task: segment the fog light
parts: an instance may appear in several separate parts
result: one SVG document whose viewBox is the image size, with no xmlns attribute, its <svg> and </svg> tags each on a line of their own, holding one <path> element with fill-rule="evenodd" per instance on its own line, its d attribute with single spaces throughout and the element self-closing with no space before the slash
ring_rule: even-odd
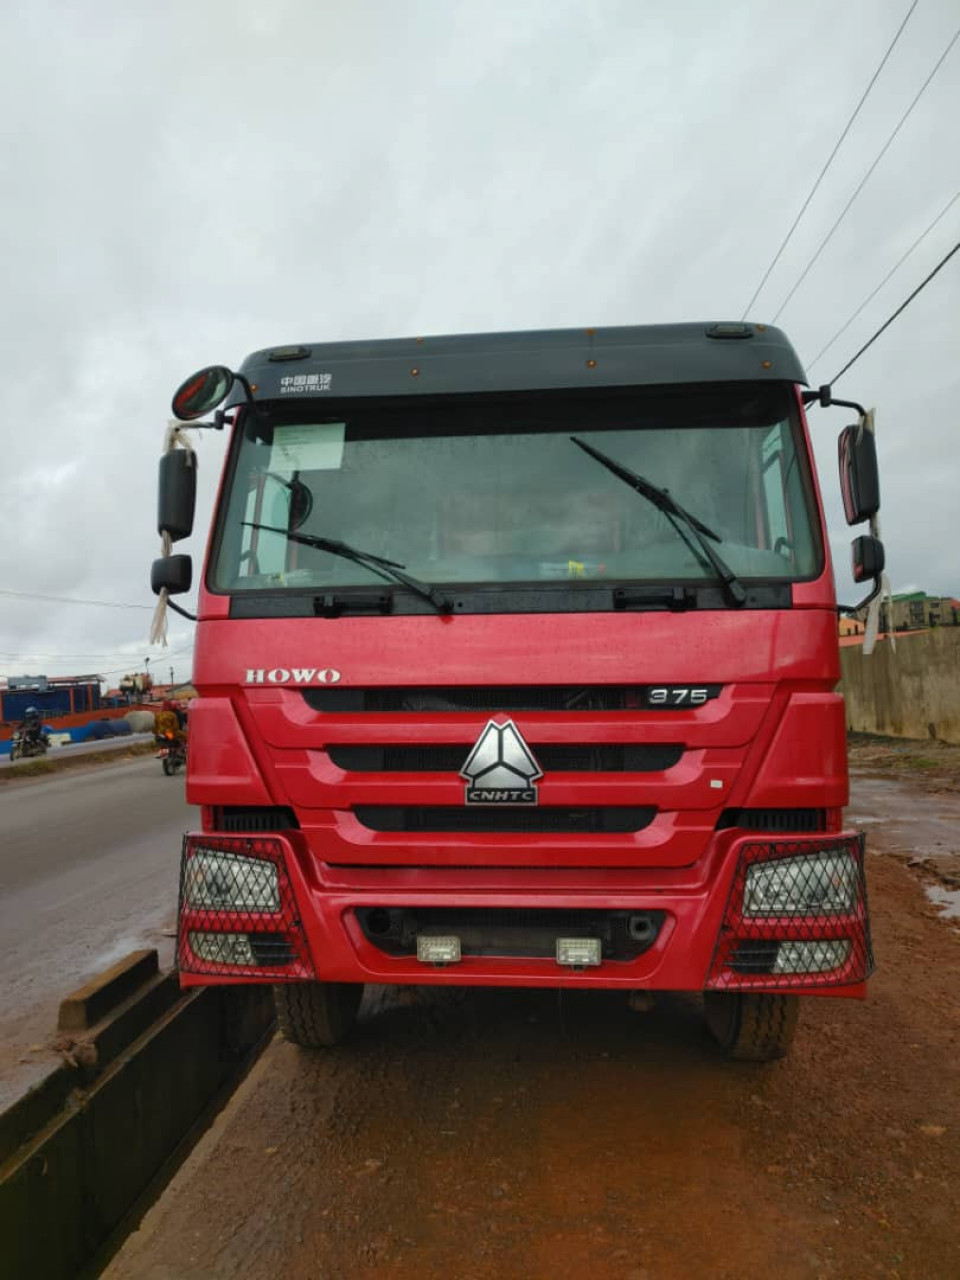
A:
<svg viewBox="0 0 960 1280">
<path fill-rule="evenodd" d="M 236 933 L 219 933 L 192 931 L 188 934 L 189 947 L 197 958 L 207 963 L 250 967 L 256 965 L 256 960 L 246 934 Z"/>
<path fill-rule="evenodd" d="M 787 941 L 779 943 L 777 957 L 772 969 L 773 974 L 821 973 L 838 968 L 846 962 L 850 953 L 850 942 L 846 940 L 821 940 L 806 942 Z"/>
<path fill-rule="evenodd" d="M 459 962 L 461 958 L 461 944 L 458 936 L 428 936 L 418 935 L 417 940 L 417 957 L 420 962 L 432 964 L 449 964 Z"/>
<path fill-rule="evenodd" d="M 602 944 L 600 939 L 592 938 L 557 938 L 556 943 L 556 960 L 558 965 L 578 968 L 600 966 L 602 957 Z"/>
</svg>

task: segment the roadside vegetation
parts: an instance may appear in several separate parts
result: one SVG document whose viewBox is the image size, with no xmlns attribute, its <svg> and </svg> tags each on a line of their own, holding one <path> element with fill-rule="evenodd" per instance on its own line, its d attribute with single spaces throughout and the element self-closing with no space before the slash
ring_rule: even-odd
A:
<svg viewBox="0 0 960 1280">
<path fill-rule="evenodd" d="M 859 772 L 911 779 L 927 792 L 960 792 L 960 746 L 932 739 L 916 740 L 853 733 L 848 736 L 849 760 L 851 769 Z"/>
<path fill-rule="evenodd" d="M 80 755 L 70 755 L 68 749 L 62 753 L 58 750 L 51 756 L 28 760 L 0 770 L 0 785 L 17 783 L 25 779 L 33 779 L 72 770 L 110 763 L 119 763 L 153 753 L 156 749 L 154 742 L 136 742 L 123 749 L 112 749 Z"/>
</svg>

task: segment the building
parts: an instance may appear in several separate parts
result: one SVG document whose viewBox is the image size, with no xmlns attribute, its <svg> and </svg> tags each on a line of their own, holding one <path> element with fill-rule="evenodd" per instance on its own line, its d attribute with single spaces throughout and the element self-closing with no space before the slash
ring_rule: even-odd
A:
<svg viewBox="0 0 960 1280">
<path fill-rule="evenodd" d="M 854 616 L 840 615 L 838 626 L 838 635 L 842 639 L 850 637 L 857 637 L 862 639 L 865 631 L 865 623 Z"/>
<path fill-rule="evenodd" d="M 881 604 L 880 617 L 880 631 L 885 632 L 894 631 L 898 632 L 922 630 L 940 626 L 960 626 L 960 601 L 950 597 L 934 597 L 921 592 L 895 594 L 891 601 L 885 601 Z"/>
<path fill-rule="evenodd" d="M 36 706 L 45 721 L 99 711 L 101 707 L 101 677 L 94 675 L 73 677 L 10 677 L 6 689 L 0 689 L 0 723 L 15 724 L 21 722 L 27 706 Z"/>
</svg>

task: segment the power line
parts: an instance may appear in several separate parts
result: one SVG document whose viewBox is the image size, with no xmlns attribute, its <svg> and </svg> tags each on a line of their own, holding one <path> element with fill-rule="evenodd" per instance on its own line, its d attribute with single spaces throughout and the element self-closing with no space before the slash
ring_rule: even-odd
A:
<svg viewBox="0 0 960 1280">
<path fill-rule="evenodd" d="M 187 653 L 192 653 L 192 649 L 163 654 L 162 660 L 165 665 L 169 660 L 180 657 Z M 125 674 L 130 671 L 129 663 L 127 666 L 100 673 L 103 677 L 120 674 Z"/>
<path fill-rule="evenodd" d="M 57 653 L 0 651 L 0 658 L 5 660 L 28 661 L 40 660 L 53 662 L 100 661 L 107 662 L 126 658 L 129 663 L 143 661 L 145 656 L 150 661 L 155 659 L 149 655 L 144 655 L 142 651 L 149 646 L 145 644 L 139 647 L 138 651 L 127 653 L 123 651 L 114 651 L 109 653 L 89 654 L 69 654 Z M 189 650 L 171 651 L 170 655 L 162 655 L 163 658 Z"/>
<path fill-rule="evenodd" d="M 130 671 L 130 665 L 129 663 L 124 666 L 100 672 L 90 673 L 105 678 L 108 676 L 119 674 L 125 674 Z M 181 657 L 187 654 L 192 654 L 192 646 L 163 655 L 163 662 L 165 663 L 173 659 Z M 10 673 L 0 673 L 0 678 L 6 679 L 10 679 Z"/>
<path fill-rule="evenodd" d="M 878 65 L 840 136 L 818 176 L 791 226 L 741 316 L 741 320 L 745 319 L 791 239 L 841 146 L 858 116 L 865 102 L 897 43 L 919 0 L 914 0 L 886 52 Z"/>
<path fill-rule="evenodd" d="M 936 227 L 956 201 L 960 198 L 960 191 L 958 191 L 939 214 L 913 243 L 850 317 L 818 353 L 807 367 L 809 372 L 858 317 L 872 300 L 882 289 L 900 267 L 930 233 Z"/>
<path fill-rule="evenodd" d="M 775 323 L 798 290 L 843 221 L 855 201 L 911 114 L 960 36 L 960 28 L 958 28 L 927 78 L 891 133 L 838 217 L 819 245 L 796 282 L 773 317 L 771 323 Z"/>
<path fill-rule="evenodd" d="M 831 381 L 829 385 L 835 384 L 852 366 L 919 294 L 947 263 L 960 249 L 960 240 L 954 246 L 921 283 L 839 372 Z"/>
<path fill-rule="evenodd" d="M 49 653 L 30 651 L 25 652 L 17 651 L 0 651 L 0 658 L 9 659 L 33 659 L 37 658 L 55 661 L 75 661 L 79 660 L 88 661 L 109 661 L 126 657 L 135 660 L 139 657 L 139 651 L 149 646 L 147 644 L 137 645 L 137 650 L 130 652 L 121 650 L 93 653 L 72 654 L 68 653 Z"/>
<path fill-rule="evenodd" d="M 153 610 L 155 606 L 109 601 L 93 600 L 13 590 L 0 588 L 0 596 L 15 598 L 35 599 L 53 602 L 123 609 Z"/>
</svg>

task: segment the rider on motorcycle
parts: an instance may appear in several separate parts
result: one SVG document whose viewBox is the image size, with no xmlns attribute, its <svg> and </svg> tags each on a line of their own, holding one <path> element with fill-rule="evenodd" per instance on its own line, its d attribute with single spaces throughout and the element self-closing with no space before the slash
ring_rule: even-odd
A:
<svg viewBox="0 0 960 1280">
<path fill-rule="evenodd" d="M 167 700 L 162 703 L 160 711 L 156 713 L 154 731 L 156 736 L 160 738 L 173 738 L 180 742 L 185 742 L 186 736 L 176 709 L 172 701 Z"/>
<path fill-rule="evenodd" d="M 39 711 L 34 705 L 26 708 L 20 728 L 21 737 L 24 742 L 40 742 L 45 737 Z"/>
<path fill-rule="evenodd" d="M 32 705 L 25 710 L 24 717 L 15 730 L 11 746 L 11 760 L 24 756 L 31 756 L 45 753 L 49 745 L 49 739 L 42 723 L 39 710 Z"/>
</svg>

